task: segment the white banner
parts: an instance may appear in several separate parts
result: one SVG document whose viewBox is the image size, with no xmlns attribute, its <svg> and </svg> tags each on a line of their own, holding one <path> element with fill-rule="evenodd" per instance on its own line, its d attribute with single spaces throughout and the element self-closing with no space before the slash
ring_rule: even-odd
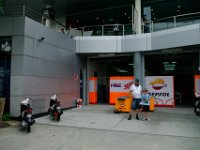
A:
<svg viewBox="0 0 200 150">
<path fill-rule="evenodd" d="M 145 81 L 145 86 L 148 90 L 150 95 L 154 97 L 155 99 L 155 104 L 158 106 L 174 106 L 174 80 L 173 76 L 146 76 Z"/>
<path fill-rule="evenodd" d="M 119 80 L 112 80 L 111 78 L 110 83 L 110 92 L 129 92 L 129 89 L 133 82 L 133 79 Z"/>
</svg>

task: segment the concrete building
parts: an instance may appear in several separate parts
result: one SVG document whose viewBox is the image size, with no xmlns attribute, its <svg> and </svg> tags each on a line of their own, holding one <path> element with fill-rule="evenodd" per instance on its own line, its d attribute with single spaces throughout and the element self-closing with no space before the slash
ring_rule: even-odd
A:
<svg viewBox="0 0 200 150">
<path fill-rule="evenodd" d="M 125 3 L 120 0 L 115 0 L 116 4 L 111 0 L 103 5 L 96 1 L 91 4 L 89 0 L 86 0 L 84 4 L 80 1 L 73 2 L 71 1 L 34 1 L 29 2 L 25 0 L 18 2 L 11 0 L 7 0 L 3 8 L 0 19 L 0 40 L 1 44 L 0 59 L 0 96 L 6 97 L 6 109 L 11 115 L 15 117 L 19 115 L 19 105 L 21 100 L 26 97 L 32 97 L 31 103 L 35 114 L 46 112 L 49 106 L 49 99 L 51 95 L 58 94 L 58 98 L 61 102 L 63 108 L 73 107 L 76 99 L 81 97 L 87 105 L 88 101 L 88 79 L 91 77 L 98 77 L 98 103 L 109 103 L 109 76 L 134 76 L 139 79 L 144 87 L 145 85 L 145 76 L 174 76 L 174 85 L 175 97 L 179 95 L 179 104 L 189 106 L 192 102 L 194 86 L 194 76 L 200 73 L 200 12 L 197 11 L 199 6 L 197 0 L 172 1 L 132 0 Z M 117 14 L 109 14 L 110 19 L 103 20 L 102 12 L 108 12 L 117 10 Z M 119 27 L 119 32 L 116 34 L 112 31 L 113 23 L 108 23 L 117 20 Z M 149 20 L 145 26 L 142 21 L 142 16 L 146 16 Z M 124 25 L 128 22 L 123 20 L 126 16 L 129 20 L 129 27 Z M 120 16 L 116 19 L 112 19 L 120 13 L 122 13 L 124 17 Z M 66 29 L 64 34 L 59 31 L 63 27 Z M 123 12 L 126 7 L 130 8 L 128 12 Z M 89 18 L 92 14 L 96 22 Z M 95 22 L 93 26 L 89 26 L 91 22 Z M 101 25 L 97 26 L 101 18 Z M 81 13 L 77 11 L 80 6 Z M 120 67 L 123 72 L 118 71 Z M 192 5 L 188 5 L 191 1 Z M 86 18 L 84 22 L 80 22 Z"/>
</svg>

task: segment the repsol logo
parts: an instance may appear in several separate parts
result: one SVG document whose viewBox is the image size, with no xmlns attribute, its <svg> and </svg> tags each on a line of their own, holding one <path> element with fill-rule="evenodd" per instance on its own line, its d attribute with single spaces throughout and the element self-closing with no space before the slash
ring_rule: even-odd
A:
<svg viewBox="0 0 200 150">
<path fill-rule="evenodd" d="M 111 83 L 111 87 L 121 87 L 121 83 Z"/>
<path fill-rule="evenodd" d="M 159 92 L 161 93 L 153 92 L 148 94 L 152 95 L 150 96 L 156 96 L 154 97 L 159 96 L 166 97 L 170 97 L 170 94 L 165 92 Z"/>
</svg>

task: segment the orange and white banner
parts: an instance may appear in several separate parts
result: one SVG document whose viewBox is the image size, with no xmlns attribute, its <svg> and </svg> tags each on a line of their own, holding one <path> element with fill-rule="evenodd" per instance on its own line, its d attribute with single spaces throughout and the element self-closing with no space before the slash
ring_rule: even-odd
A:
<svg viewBox="0 0 200 150">
<path fill-rule="evenodd" d="M 110 96 L 109 103 L 111 104 L 115 104 L 117 98 L 121 96 L 128 96 L 129 94 L 129 89 L 133 82 L 134 77 L 133 76 L 129 76 L 123 77 L 117 76 L 119 77 L 110 77 Z"/>
<path fill-rule="evenodd" d="M 152 95 L 155 99 L 155 106 L 162 106 L 166 107 L 169 106 L 173 107 L 175 106 L 174 93 L 174 77 L 172 76 L 146 76 L 145 81 L 145 86 L 148 90 L 151 97 Z"/>
<path fill-rule="evenodd" d="M 200 75 L 196 75 L 194 76 L 194 80 L 195 84 L 194 82 L 195 87 L 194 88 L 195 92 L 200 93 Z"/>
<path fill-rule="evenodd" d="M 97 102 L 97 77 L 90 77 L 89 80 L 89 103 L 92 104 L 96 104 Z"/>
</svg>

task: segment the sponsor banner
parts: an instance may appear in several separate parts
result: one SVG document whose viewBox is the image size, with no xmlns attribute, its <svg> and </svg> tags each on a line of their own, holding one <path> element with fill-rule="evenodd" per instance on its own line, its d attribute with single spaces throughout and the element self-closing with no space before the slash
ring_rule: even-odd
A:
<svg viewBox="0 0 200 150">
<path fill-rule="evenodd" d="M 127 77 L 129 78 L 125 77 L 110 77 L 110 92 L 129 92 L 129 89 L 130 87 L 133 83 L 133 77 Z"/>
<path fill-rule="evenodd" d="M 150 95 L 151 96 L 155 98 L 155 105 L 158 106 L 173 106 L 175 105 L 174 100 L 174 80 L 173 76 L 146 76 L 145 81 L 145 86 L 148 90 Z"/>
<path fill-rule="evenodd" d="M 110 77 L 110 98 L 109 103 L 111 104 L 115 104 L 115 103 L 117 99 L 118 98 L 122 96 L 128 96 L 129 94 L 129 90 L 131 85 L 132 85 L 134 77 L 132 76 L 127 76 L 125 77 Z"/>
<path fill-rule="evenodd" d="M 194 83 L 195 86 L 194 90 L 198 93 L 200 93 L 200 75 L 196 75 L 195 74 L 194 79 L 195 85 Z"/>
</svg>

